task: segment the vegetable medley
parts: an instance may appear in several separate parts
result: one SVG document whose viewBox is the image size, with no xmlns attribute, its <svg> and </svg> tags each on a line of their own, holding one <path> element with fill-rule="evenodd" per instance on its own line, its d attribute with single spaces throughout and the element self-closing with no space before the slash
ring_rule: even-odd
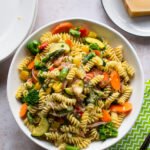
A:
<svg viewBox="0 0 150 150">
<path fill-rule="evenodd" d="M 132 105 L 129 101 L 133 89 L 129 85 L 135 73 L 134 68 L 123 58 L 123 47 L 120 45 L 114 48 L 104 39 L 94 32 L 89 30 L 83 26 L 75 26 L 69 22 L 64 22 L 59 24 L 51 30 L 43 34 L 39 40 L 28 41 L 27 49 L 32 54 L 23 59 L 18 68 L 19 70 L 19 76 L 23 83 L 21 84 L 16 93 L 16 99 L 22 103 L 19 114 L 30 131 L 32 136 L 43 138 L 51 142 L 61 150 L 77 150 L 88 147 L 88 146 L 92 141 L 105 140 L 113 137 L 117 137 L 118 133 L 117 129 L 132 109 Z"/>
</svg>

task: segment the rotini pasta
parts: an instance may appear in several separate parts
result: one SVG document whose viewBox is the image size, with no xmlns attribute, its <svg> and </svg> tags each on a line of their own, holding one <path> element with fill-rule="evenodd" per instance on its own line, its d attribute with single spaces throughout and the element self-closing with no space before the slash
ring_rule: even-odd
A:
<svg viewBox="0 0 150 150">
<path fill-rule="evenodd" d="M 84 67 L 84 69 L 87 73 L 88 72 L 94 67 L 95 63 L 95 59 L 94 58 L 89 61 L 88 62 Z M 94 60 L 94 61 L 93 62 L 93 60 Z"/>
<path fill-rule="evenodd" d="M 99 134 L 97 130 L 95 129 L 97 128 L 93 128 L 91 131 L 90 135 L 90 139 L 93 140 L 98 140 L 99 138 Z"/>
<path fill-rule="evenodd" d="M 122 45 L 120 45 L 116 47 L 115 48 L 114 50 L 117 57 L 118 57 L 119 61 L 122 61 L 123 59 L 123 52 L 122 47 L 123 49 Z"/>
<path fill-rule="evenodd" d="M 126 62 L 128 61 L 124 61 L 122 64 L 122 65 L 127 72 L 130 77 L 133 77 L 135 73 L 135 71 L 133 67 Z"/>
<path fill-rule="evenodd" d="M 111 115 L 112 121 L 116 127 L 117 128 L 119 128 L 121 124 L 122 123 L 124 118 L 125 118 L 126 115 L 124 114 L 118 114 L 114 112 L 112 112 Z"/>
<path fill-rule="evenodd" d="M 66 103 L 68 105 L 73 105 L 77 102 L 76 101 L 75 99 L 71 99 L 64 96 L 60 94 L 53 93 L 52 95 L 52 99 L 55 101 Z"/>
<path fill-rule="evenodd" d="M 68 80 L 73 80 L 73 78 L 74 78 L 76 74 L 77 68 L 71 68 L 66 78 Z"/>
<path fill-rule="evenodd" d="M 106 55 L 109 56 L 112 61 L 119 61 L 119 58 L 117 57 L 115 52 L 114 49 L 109 46 L 110 47 L 107 47 L 106 51 Z"/>
<path fill-rule="evenodd" d="M 101 81 L 103 80 L 104 76 L 102 75 L 98 75 L 96 76 L 90 81 L 90 85 L 95 86 L 97 85 L 95 84 L 97 84 Z"/>
<path fill-rule="evenodd" d="M 24 85 L 21 85 L 17 90 L 16 95 L 16 99 L 19 100 L 23 97 L 23 93 L 25 90 L 25 89 Z"/>
<path fill-rule="evenodd" d="M 80 132 L 79 128 L 77 128 L 73 126 L 69 125 L 70 126 L 64 126 L 66 125 L 63 126 L 59 129 L 63 132 L 67 132 L 68 133 L 69 132 L 74 133 L 79 135 L 80 133 Z"/>
<path fill-rule="evenodd" d="M 45 133 L 45 135 L 47 139 L 48 140 L 55 141 L 59 139 L 59 133 L 57 132 L 51 132 L 49 133 Z"/>
<path fill-rule="evenodd" d="M 87 111 L 85 111 L 82 116 L 81 118 L 81 122 L 80 126 L 83 130 L 85 132 L 87 130 L 85 130 L 88 122 L 89 114 Z"/>
<path fill-rule="evenodd" d="M 75 126 L 79 126 L 80 124 L 79 120 L 78 120 L 71 114 L 72 115 L 68 114 L 67 117 L 67 118 L 71 123 L 71 124 Z"/>
<path fill-rule="evenodd" d="M 128 86 L 123 86 L 123 92 L 122 96 L 118 99 L 118 103 L 122 105 L 123 104 L 127 101 L 128 101 L 128 100 L 132 93 L 132 88 Z"/>
<path fill-rule="evenodd" d="M 120 93 L 116 92 L 114 93 L 109 97 L 108 98 L 107 100 L 106 98 L 105 107 L 106 108 L 108 109 L 110 106 L 112 102 L 113 102 L 118 98 L 119 94 Z"/>
<path fill-rule="evenodd" d="M 76 72 L 76 76 L 81 79 L 84 79 L 85 75 L 85 73 L 83 69 L 77 69 Z"/>
<path fill-rule="evenodd" d="M 27 65 L 32 61 L 33 57 L 31 56 L 27 56 L 27 57 L 23 59 L 21 63 L 19 64 L 18 68 L 20 71 L 26 69 L 27 69 Z"/>
</svg>

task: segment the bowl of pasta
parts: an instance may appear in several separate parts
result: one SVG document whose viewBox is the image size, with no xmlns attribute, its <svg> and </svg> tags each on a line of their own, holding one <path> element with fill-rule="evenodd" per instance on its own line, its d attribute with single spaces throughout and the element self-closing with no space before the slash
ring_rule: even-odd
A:
<svg viewBox="0 0 150 150">
<path fill-rule="evenodd" d="M 127 40 L 119 33 L 110 27 L 98 22 L 86 19 L 66 19 L 47 24 L 36 31 L 25 40 L 18 49 L 12 61 L 9 72 L 7 84 L 7 93 L 10 107 L 13 115 L 17 123 L 23 132 L 33 141 L 42 147 L 47 149 L 72 150 L 78 150 L 82 149 L 93 150 L 100 150 L 108 148 L 123 138 L 132 127 L 141 109 L 143 96 L 144 86 L 143 71 L 138 57 L 135 50 Z"/>
</svg>

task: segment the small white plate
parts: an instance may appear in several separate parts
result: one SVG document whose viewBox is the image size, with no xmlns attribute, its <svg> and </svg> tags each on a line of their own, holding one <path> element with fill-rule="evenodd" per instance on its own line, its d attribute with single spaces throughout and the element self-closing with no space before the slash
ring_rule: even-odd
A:
<svg viewBox="0 0 150 150">
<path fill-rule="evenodd" d="M 34 23 L 37 10 L 36 9 L 38 0 L 12 0 L 14 1 L 6 0 L 0 0 L 0 16 L 1 20 L 0 27 L 0 62 L 2 61 L 12 54 L 19 45 L 24 39 L 31 30 Z"/>
<path fill-rule="evenodd" d="M 142 17 L 137 17 L 133 18 L 129 16 L 123 3 L 123 0 L 102 0 L 103 5 L 105 10 L 107 14 L 114 23 L 122 29 L 125 30 L 125 31 L 138 36 L 149 37 L 150 35 L 150 16 Z"/>
</svg>

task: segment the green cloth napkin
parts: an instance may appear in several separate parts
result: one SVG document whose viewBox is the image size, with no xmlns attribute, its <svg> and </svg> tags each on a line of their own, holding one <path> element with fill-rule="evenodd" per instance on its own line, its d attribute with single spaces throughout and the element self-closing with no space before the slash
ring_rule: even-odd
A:
<svg viewBox="0 0 150 150">
<path fill-rule="evenodd" d="M 140 150 L 140 147 L 144 141 L 150 131 L 150 80 L 145 83 L 145 87 L 144 100 L 141 111 L 135 124 L 128 134 L 121 140 L 116 144 L 108 149 L 109 150 Z M 148 149 L 149 150 L 150 150 L 150 145 Z"/>
</svg>

